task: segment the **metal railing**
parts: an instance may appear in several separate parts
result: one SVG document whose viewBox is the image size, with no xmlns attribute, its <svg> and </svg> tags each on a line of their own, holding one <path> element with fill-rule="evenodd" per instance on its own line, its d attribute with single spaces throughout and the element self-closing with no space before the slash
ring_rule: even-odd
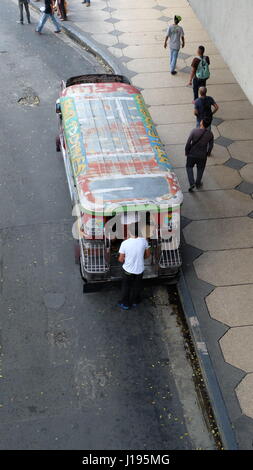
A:
<svg viewBox="0 0 253 470">
<path fill-rule="evenodd" d="M 162 241 L 161 244 L 161 252 L 159 262 L 159 266 L 162 268 L 176 267 L 180 267 L 182 265 L 182 261 L 180 251 L 178 245 L 179 245 L 177 240 L 173 237 L 171 237 L 171 240 Z"/>
<path fill-rule="evenodd" d="M 105 245 L 102 243 L 90 243 L 86 241 L 82 242 L 83 246 L 83 256 L 84 268 L 87 273 L 104 273 L 109 271 L 110 267 L 107 254 Z"/>
</svg>

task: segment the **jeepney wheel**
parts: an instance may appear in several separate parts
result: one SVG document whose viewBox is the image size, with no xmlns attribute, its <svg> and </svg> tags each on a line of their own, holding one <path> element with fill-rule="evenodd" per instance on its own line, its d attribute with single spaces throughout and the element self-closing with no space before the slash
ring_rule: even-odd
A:
<svg viewBox="0 0 253 470">
<path fill-rule="evenodd" d="M 79 243 L 80 242 L 76 243 L 74 248 L 75 258 L 75 264 L 80 265 L 80 247 Z"/>
<path fill-rule="evenodd" d="M 59 152 L 60 152 L 61 149 L 60 138 L 58 135 L 56 138 L 56 151 Z"/>
</svg>

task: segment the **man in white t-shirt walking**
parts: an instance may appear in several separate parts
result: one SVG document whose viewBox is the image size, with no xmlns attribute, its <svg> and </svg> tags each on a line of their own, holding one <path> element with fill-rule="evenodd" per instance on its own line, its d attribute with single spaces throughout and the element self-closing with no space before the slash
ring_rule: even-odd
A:
<svg viewBox="0 0 253 470">
<path fill-rule="evenodd" d="M 138 236 L 138 223 L 133 223 L 128 226 L 129 230 L 130 238 L 122 242 L 119 251 L 119 262 L 123 263 L 122 269 L 123 273 L 121 295 L 121 299 L 119 305 L 122 309 L 127 310 L 131 307 L 136 305 L 140 300 L 141 283 L 144 270 L 144 259 L 150 257 L 150 251 L 148 243 L 146 239 Z"/>
<path fill-rule="evenodd" d="M 176 65 L 179 51 L 180 49 L 181 44 L 180 39 L 182 42 L 182 49 L 185 45 L 184 32 L 183 27 L 179 26 L 179 22 L 182 20 L 181 16 L 177 15 L 175 15 L 174 20 L 174 24 L 169 26 L 167 32 L 167 34 L 165 38 L 164 47 L 166 50 L 167 46 L 168 39 L 170 39 L 170 71 L 173 76 L 177 73 L 175 70 Z"/>
</svg>

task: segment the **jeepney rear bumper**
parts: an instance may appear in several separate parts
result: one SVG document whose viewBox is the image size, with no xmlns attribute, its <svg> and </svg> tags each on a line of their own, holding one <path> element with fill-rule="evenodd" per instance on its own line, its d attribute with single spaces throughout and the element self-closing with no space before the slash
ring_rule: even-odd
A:
<svg viewBox="0 0 253 470">
<path fill-rule="evenodd" d="M 94 284 L 116 282 L 122 280 L 122 267 L 117 268 L 110 269 L 110 271 L 103 273 L 89 273 L 83 270 L 82 271 L 82 277 L 85 283 Z M 159 268 L 151 266 L 146 267 L 144 272 L 143 279 L 161 279 L 166 280 L 177 276 L 179 272 L 181 265 L 173 267 L 167 268 Z"/>
</svg>

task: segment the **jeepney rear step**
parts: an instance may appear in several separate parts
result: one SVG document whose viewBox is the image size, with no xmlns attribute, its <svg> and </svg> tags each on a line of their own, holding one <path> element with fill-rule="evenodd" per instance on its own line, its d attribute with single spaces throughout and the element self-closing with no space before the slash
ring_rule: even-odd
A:
<svg viewBox="0 0 253 470">
<path fill-rule="evenodd" d="M 159 266 L 162 268 L 180 267 L 182 265 L 182 261 L 180 252 L 177 241 L 173 239 L 171 242 L 167 241 L 166 242 L 162 242 L 161 247 L 161 253 L 159 261 Z"/>
<path fill-rule="evenodd" d="M 87 273 L 104 273 L 109 271 L 110 267 L 108 262 L 108 258 L 105 246 L 102 244 L 96 243 L 98 244 L 88 243 L 86 242 L 83 246 L 83 258 L 84 268 Z"/>
</svg>

